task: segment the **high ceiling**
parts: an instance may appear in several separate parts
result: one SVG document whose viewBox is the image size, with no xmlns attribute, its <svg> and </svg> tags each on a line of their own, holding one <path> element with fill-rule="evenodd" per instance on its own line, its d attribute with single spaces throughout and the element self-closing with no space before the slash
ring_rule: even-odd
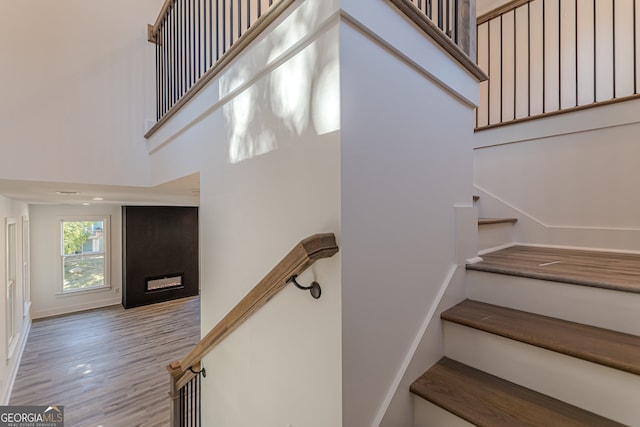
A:
<svg viewBox="0 0 640 427">
<path fill-rule="evenodd" d="M 180 205 L 195 206 L 199 205 L 199 174 L 194 174 L 153 187 L 141 187 L 81 184 L 42 182 L 10 180 L 0 180 L 0 195 L 12 199 L 37 204 L 110 204 L 133 205 Z"/>
</svg>

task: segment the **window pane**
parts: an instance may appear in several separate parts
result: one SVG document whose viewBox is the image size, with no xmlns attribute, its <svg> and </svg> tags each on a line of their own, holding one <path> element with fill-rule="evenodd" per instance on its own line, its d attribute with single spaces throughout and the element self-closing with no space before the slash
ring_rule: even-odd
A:
<svg viewBox="0 0 640 427">
<path fill-rule="evenodd" d="M 104 259 L 104 255 L 81 255 L 79 256 L 70 256 L 64 257 L 63 273 L 64 287 L 65 291 L 69 290 L 82 289 L 105 286 L 104 277 L 105 266 Z"/>
<path fill-rule="evenodd" d="M 100 253 L 104 252 L 104 221 L 76 221 L 66 222 L 63 222 L 63 255 L 75 255 L 89 253 Z"/>
<path fill-rule="evenodd" d="M 105 220 L 88 221 L 62 221 L 62 258 L 63 292 L 69 291 L 104 287 L 108 285 L 105 279 L 106 263 L 105 252 L 106 248 L 105 233 Z"/>
</svg>

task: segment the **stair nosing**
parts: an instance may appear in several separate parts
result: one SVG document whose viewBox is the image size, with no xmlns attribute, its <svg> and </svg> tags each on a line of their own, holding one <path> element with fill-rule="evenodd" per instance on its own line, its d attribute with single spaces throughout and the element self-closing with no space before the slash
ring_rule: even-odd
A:
<svg viewBox="0 0 640 427">
<path fill-rule="evenodd" d="M 516 218 L 511 217 L 509 218 L 478 218 L 478 225 L 490 225 L 494 224 L 511 223 L 515 223 L 519 220 Z"/>
<path fill-rule="evenodd" d="M 633 335 L 532 313 L 470 300 L 466 300 L 461 303 L 447 310 L 440 315 L 442 319 L 448 321 L 552 351 L 640 376 L 640 357 L 635 361 L 623 360 L 611 354 L 611 348 L 618 348 L 624 345 L 630 346 L 640 354 L 640 337 Z M 498 326 L 488 323 L 491 318 L 496 319 L 495 311 L 506 317 L 510 316 L 519 318 L 521 322 L 542 325 L 547 327 L 552 326 L 555 333 L 553 337 L 540 332 L 535 337 L 529 329 L 526 335 L 517 331 L 515 327 Z M 594 337 L 598 337 L 597 342 L 603 341 L 609 345 L 597 345 L 598 351 L 594 351 L 595 347 L 590 349 L 584 344 L 581 349 L 574 346 L 577 338 L 594 341 Z M 459 313 L 466 310 L 477 311 L 486 311 L 490 316 L 478 320 L 467 317 Z M 558 337 L 561 330 L 572 344 L 565 341 L 561 342 L 553 339 Z M 571 333 L 567 334 L 570 329 Z"/>
<path fill-rule="evenodd" d="M 490 267 L 482 266 L 481 263 L 466 264 L 467 270 L 484 272 L 511 276 L 528 278 L 555 282 L 572 284 L 577 285 L 625 292 L 634 293 L 640 293 L 640 292 L 637 288 L 627 287 L 620 285 L 596 281 L 592 281 L 567 277 L 561 277 L 557 275 L 541 273 L 523 272 L 495 267 Z"/>
</svg>

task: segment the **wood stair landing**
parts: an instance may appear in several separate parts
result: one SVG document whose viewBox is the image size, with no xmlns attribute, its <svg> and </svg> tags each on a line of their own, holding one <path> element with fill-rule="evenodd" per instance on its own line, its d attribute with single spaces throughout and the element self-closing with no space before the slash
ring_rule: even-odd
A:
<svg viewBox="0 0 640 427">
<path fill-rule="evenodd" d="M 593 426 L 604 427 L 623 425 L 507 381 L 444 357 L 411 385 L 411 392 L 480 427 L 540 426 L 553 427 Z"/>
<path fill-rule="evenodd" d="M 640 375 L 640 337 L 623 333 L 567 321 L 470 300 L 466 300 L 442 313 L 441 318 L 445 320 L 549 350 L 637 375 Z"/>
<path fill-rule="evenodd" d="M 566 283 L 610 289 L 628 292 L 640 293 L 640 255 L 619 253 L 537 247 L 513 246 L 498 251 L 482 255 L 483 261 L 472 265 L 468 265 L 466 269 Z"/>
</svg>

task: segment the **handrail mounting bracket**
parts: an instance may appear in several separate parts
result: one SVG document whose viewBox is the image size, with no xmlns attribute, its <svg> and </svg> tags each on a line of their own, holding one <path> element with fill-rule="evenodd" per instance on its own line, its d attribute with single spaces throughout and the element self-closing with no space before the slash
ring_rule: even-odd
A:
<svg viewBox="0 0 640 427">
<path fill-rule="evenodd" d="M 297 281 L 297 275 L 294 275 L 285 282 L 287 283 L 293 283 L 298 289 L 305 290 L 309 290 L 311 296 L 315 299 L 319 299 L 321 295 L 322 291 L 320 285 L 317 281 L 313 281 L 309 286 L 304 286 L 300 285 Z"/>
</svg>

